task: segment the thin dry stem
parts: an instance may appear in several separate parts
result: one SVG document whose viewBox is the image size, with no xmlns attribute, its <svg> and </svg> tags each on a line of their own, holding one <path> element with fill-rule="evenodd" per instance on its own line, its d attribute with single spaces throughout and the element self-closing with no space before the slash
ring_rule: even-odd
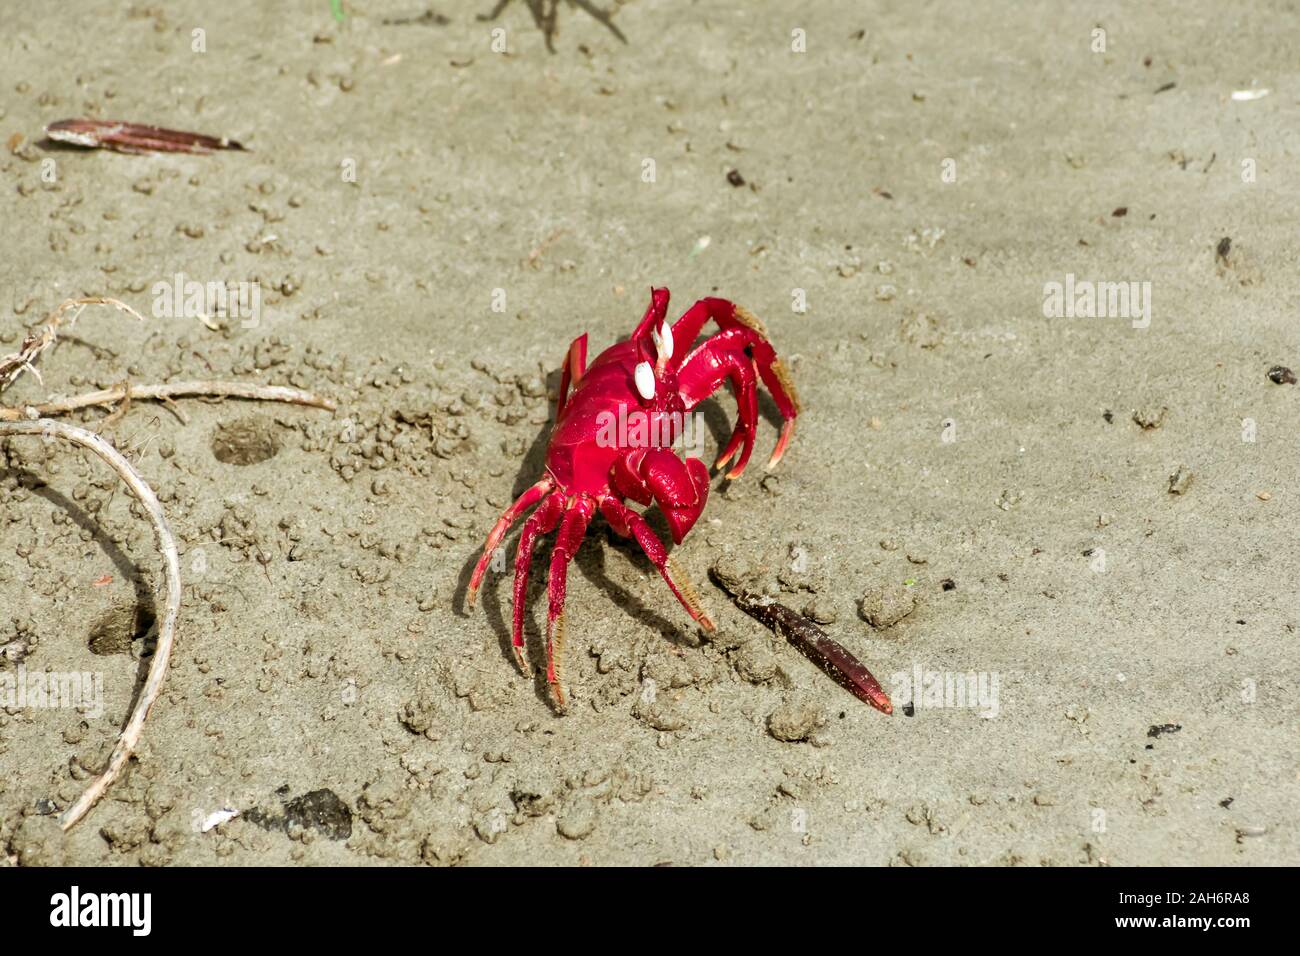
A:
<svg viewBox="0 0 1300 956">
<path fill-rule="evenodd" d="M 142 321 L 142 317 L 131 307 L 115 298 L 97 297 L 71 298 L 64 301 L 48 316 L 45 327 L 38 331 L 28 332 L 18 352 L 0 358 L 0 392 L 9 387 L 26 370 L 36 375 L 39 381 L 40 376 L 34 365 L 37 358 L 57 341 L 60 328 L 64 326 L 64 315 L 73 308 L 78 309 L 66 323 L 67 328 L 73 327 L 87 305 L 110 305 Z"/>
<path fill-rule="evenodd" d="M 158 400 L 169 404 L 173 398 L 193 397 L 233 398 L 282 402 L 334 410 L 336 404 L 327 398 L 294 388 L 233 382 L 209 381 L 204 380 L 150 385 L 121 385 L 72 398 L 21 406 L 0 406 L 0 422 L 26 420 L 64 414 L 81 408 L 112 405 L 125 399 L 136 400 Z"/>
<path fill-rule="evenodd" d="M 146 718 L 158 696 L 167 671 L 174 644 L 175 627 L 181 605 L 181 586 L 177 546 L 157 496 L 130 462 L 102 438 L 90 431 L 51 419 L 42 419 L 34 421 L 0 422 L 0 437 L 11 435 L 32 435 L 62 438 L 88 449 L 107 463 L 130 488 L 147 512 L 155 531 L 158 548 L 163 558 L 167 589 L 166 608 L 159 627 L 157 644 L 144 687 L 128 722 L 118 739 L 105 771 L 91 783 L 78 799 L 60 818 L 61 828 L 66 832 L 89 811 L 119 775 L 140 740 Z"/>
</svg>

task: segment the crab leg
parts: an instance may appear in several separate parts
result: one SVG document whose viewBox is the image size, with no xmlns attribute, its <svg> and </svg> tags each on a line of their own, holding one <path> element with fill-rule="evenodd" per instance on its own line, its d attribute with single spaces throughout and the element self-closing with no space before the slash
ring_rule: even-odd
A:
<svg viewBox="0 0 1300 956">
<path fill-rule="evenodd" d="M 640 342 L 652 329 L 656 329 L 664 323 L 670 296 L 668 288 L 651 288 L 651 301 L 642 319 L 631 336 L 631 341 Z"/>
<path fill-rule="evenodd" d="M 792 379 L 770 343 L 766 329 L 758 318 L 748 311 L 724 299 L 709 297 L 696 302 L 674 325 L 672 331 L 675 341 L 681 345 L 683 356 L 677 366 L 683 369 L 699 355 L 719 346 L 734 349 L 747 350 L 760 377 L 771 393 L 784 420 L 782 432 L 768 465 L 769 470 L 779 462 L 792 436 L 795 420 L 800 410 L 800 403 Z M 687 354 L 684 348 L 694 342 L 709 319 L 714 320 L 723 331 Z M 694 402 L 704 400 L 705 394 L 695 394 Z M 740 472 L 733 467 L 731 477 Z"/>
<path fill-rule="evenodd" d="M 668 554 L 663 544 L 642 516 L 612 496 L 601 499 L 600 505 L 602 513 L 616 532 L 626 537 L 633 537 L 659 571 L 672 592 L 693 620 L 700 624 L 707 632 L 715 629 L 714 623 L 702 606 L 697 593 L 689 578 L 675 561 Z"/>
<path fill-rule="evenodd" d="M 595 501 L 586 495 L 577 495 L 568 500 L 552 554 L 548 584 L 547 663 L 547 678 L 557 709 L 563 712 L 567 707 L 562 681 L 561 663 L 564 637 L 564 608 L 566 593 L 568 564 L 574 557 L 583 540 L 588 525 L 595 511 Z"/>
<path fill-rule="evenodd" d="M 471 607 L 475 604 L 482 581 L 492 557 L 507 531 L 518 517 L 538 502 L 553 486 L 553 482 L 548 475 L 525 491 L 502 515 L 488 536 L 481 556 L 472 575 L 466 598 L 466 604 Z"/>
<path fill-rule="evenodd" d="M 515 562 L 515 575 L 513 589 L 514 608 L 513 614 L 512 645 L 522 672 L 529 676 L 532 671 L 527 659 L 523 633 L 527 590 L 532 552 L 537 535 L 548 533 L 555 528 L 563 511 L 564 497 L 560 492 L 552 492 L 544 498 L 539 508 L 526 520 L 519 539 Z"/>
<path fill-rule="evenodd" d="M 564 408 L 567 401 L 570 385 L 576 385 L 585 372 L 588 336 L 586 332 L 573 340 L 566 352 L 562 365 L 560 387 L 557 405 L 557 418 Z"/>
<path fill-rule="evenodd" d="M 738 408 L 738 419 L 730 441 L 715 463 L 715 467 L 721 469 L 740 450 L 740 456 L 726 477 L 732 480 L 743 473 L 752 452 L 758 421 L 757 380 L 753 363 L 743 349 L 730 348 L 728 342 L 717 342 L 729 336 L 735 337 L 735 332 L 724 332 L 709 340 L 693 359 L 683 366 L 678 378 L 679 388 L 689 409 L 718 389 L 724 379 L 730 379 L 734 387 Z"/>
</svg>

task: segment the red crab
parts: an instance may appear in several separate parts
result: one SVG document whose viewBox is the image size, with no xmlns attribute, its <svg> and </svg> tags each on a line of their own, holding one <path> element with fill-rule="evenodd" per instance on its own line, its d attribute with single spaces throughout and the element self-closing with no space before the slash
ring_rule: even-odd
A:
<svg viewBox="0 0 1300 956">
<path fill-rule="evenodd" d="M 792 382 L 756 316 L 720 297 L 701 299 L 670 326 L 664 322 L 670 293 L 664 288 L 652 289 L 650 306 L 629 340 L 611 346 L 586 366 L 587 334 L 572 341 L 562 366 L 557 416 L 548 446 L 544 476 L 505 511 L 489 535 L 470 582 L 466 605 L 473 605 L 490 560 L 512 523 L 531 507 L 538 506 L 524 524 L 515 558 L 513 645 L 521 670 L 530 675 L 523 634 L 526 594 L 532 550 L 538 536 L 559 528 L 551 559 L 546 643 L 548 683 L 559 711 L 566 707 L 560 667 L 562 651 L 567 570 L 597 509 L 620 535 L 634 537 L 693 620 L 709 631 L 714 627 L 690 584 L 642 515 L 624 503 L 629 499 L 643 505 L 658 504 L 678 545 L 701 515 L 708 496 L 710 472 L 698 458 L 680 458 L 670 447 L 683 430 L 683 416 L 730 379 L 738 402 L 739 422 L 715 466 L 720 468 L 739 454 L 726 477 L 735 479 L 744 471 L 753 447 L 757 421 L 757 383 L 760 378 L 771 393 L 785 422 L 767 468 L 777 465 L 790 441 L 800 404 Z M 709 318 L 718 324 L 722 331 L 691 349 Z"/>
</svg>

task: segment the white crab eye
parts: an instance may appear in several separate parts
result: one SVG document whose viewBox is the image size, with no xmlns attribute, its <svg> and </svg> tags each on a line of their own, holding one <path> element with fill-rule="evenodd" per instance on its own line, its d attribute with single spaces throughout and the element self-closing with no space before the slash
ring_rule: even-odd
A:
<svg viewBox="0 0 1300 956">
<path fill-rule="evenodd" d="M 659 326 L 659 354 L 668 359 L 672 359 L 672 329 L 668 329 L 668 323 Z"/>
<path fill-rule="evenodd" d="M 656 349 L 658 357 L 665 360 L 672 357 L 674 349 L 674 341 L 671 328 L 665 322 L 657 330 L 652 328 L 652 336 Z"/>
<path fill-rule="evenodd" d="M 634 377 L 637 390 L 643 399 L 650 400 L 655 397 L 655 378 L 653 370 L 649 363 L 644 361 L 637 364 L 634 371 Z"/>
</svg>

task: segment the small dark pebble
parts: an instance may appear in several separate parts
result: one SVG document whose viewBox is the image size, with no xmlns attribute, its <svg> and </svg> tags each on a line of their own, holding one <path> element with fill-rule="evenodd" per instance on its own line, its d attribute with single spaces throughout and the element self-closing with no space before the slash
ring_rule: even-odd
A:
<svg viewBox="0 0 1300 956">
<path fill-rule="evenodd" d="M 1177 82 L 1171 81 L 1157 88 L 1154 92 L 1158 94 L 1175 88 Z"/>
<path fill-rule="evenodd" d="M 1112 211 L 1112 217 L 1119 218 L 1125 217 L 1128 212 L 1128 206 L 1121 206 Z"/>
<path fill-rule="evenodd" d="M 908 717 L 913 717 L 915 714 L 915 708 L 913 703 L 909 702 L 902 707 L 903 714 Z"/>
<path fill-rule="evenodd" d="M 1147 736 L 1151 738 L 1157 738 L 1163 734 L 1179 732 L 1183 725 L 1168 723 L 1161 725 L 1152 725 L 1148 731 Z"/>
<path fill-rule="evenodd" d="M 1103 418 L 1108 424 L 1113 422 L 1114 417 L 1112 411 L 1108 409 L 1103 412 Z"/>
<path fill-rule="evenodd" d="M 1279 385 L 1284 384 L 1297 384 L 1297 379 L 1295 374 L 1289 367 L 1277 365 L 1270 368 L 1267 374 L 1268 379 L 1274 383 Z"/>
<path fill-rule="evenodd" d="M 1228 797 L 1223 800 L 1219 802 L 1219 806 L 1225 809 L 1228 809 L 1234 801 L 1235 798 L 1232 797 Z"/>
<path fill-rule="evenodd" d="M 949 577 L 941 581 L 941 587 L 944 592 L 955 590 L 957 586 L 955 581 Z"/>
<path fill-rule="evenodd" d="M 1232 242 L 1231 238 L 1224 236 L 1218 243 L 1216 249 L 1216 256 L 1220 259 L 1226 259 L 1230 253 Z"/>
<path fill-rule="evenodd" d="M 739 187 L 744 186 L 746 181 L 740 172 L 736 169 L 732 169 L 727 174 L 727 182 L 734 187 Z"/>
</svg>

